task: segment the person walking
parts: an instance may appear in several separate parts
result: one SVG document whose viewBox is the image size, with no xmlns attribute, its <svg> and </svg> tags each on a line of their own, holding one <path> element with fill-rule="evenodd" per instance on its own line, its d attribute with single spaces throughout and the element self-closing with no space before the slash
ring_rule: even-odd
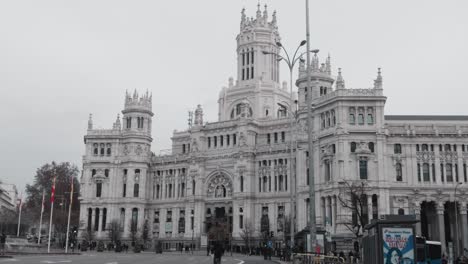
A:
<svg viewBox="0 0 468 264">
<path fill-rule="evenodd" d="M 0 236 L 0 247 L 1 255 L 5 255 L 5 248 L 6 240 L 6 236 L 4 232 L 2 232 L 2 234 Z"/>
<path fill-rule="evenodd" d="M 222 245 L 218 242 L 217 242 L 214 247 L 214 264 L 221 264 L 221 259 L 224 253 L 224 249 Z"/>
</svg>

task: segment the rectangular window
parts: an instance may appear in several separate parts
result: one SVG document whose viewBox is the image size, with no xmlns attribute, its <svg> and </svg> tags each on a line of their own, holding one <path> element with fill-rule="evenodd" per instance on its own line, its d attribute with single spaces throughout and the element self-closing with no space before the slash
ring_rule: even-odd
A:
<svg viewBox="0 0 468 264">
<path fill-rule="evenodd" d="M 442 164 L 440 164 L 440 168 L 441 178 L 441 182 L 444 182 L 444 165 Z"/>
<path fill-rule="evenodd" d="M 283 132 L 285 131 L 281 132 L 281 141 L 284 142 L 285 142 L 285 132 Z"/>
<path fill-rule="evenodd" d="M 254 61 L 254 51 L 251 51 L 251 62 L 253 65 Z"/>
<path fill-rule="evenodd" d="M 423 178 L 424 182 L 430 182 L 429 168 L 429 164 L 428 163 L 424 163 L 423 166 Z"/>
<path fill-rule="evenodd" d="M 215 149 L 217 146 L 217 136 L 215 136 L 213 137 L 214 143 L 213 141 L 214 145 Z"/>
<path fill-rule="evenodd" d="M 243 215 L 239 215 L 239 228 L 242 229 L 243 229 Z"/>
<path fill-rule="evenodd" d="M 271 135 L 269 134 L 267 134 L 267 144 L 270 144 L 271 142 Z"/>
<path fill-rule="evenodd" d="M 134 185 L 134 197 L 139 197 L 139 185 L 140 184 L 136 183 Z"/>
<path fill-rule="evenodd" d="M 352 113 L 350 113 L 349 116 L 349 124 L 351 125 L 355 125 L 355 115 Z"/>
<path fill-rule="evenodd" d="M 367 117 L 367 121 L 368 125 L 373 125 L 374 121 L 373 116 L 372 114 L 368 114 Z"/>
<path fill-rule="evenodd" d="M 401 148 L 401 144 L 394 144 L 394 154 L 401 154 L 402 152 Z"/>
<path fill-rule="evenodd" d="M 226 135 L 226 145 L 229 146 L 230 144 L 230 135 Z"/>
<path fill-rule="evenodd" d="M 182 153 L 186 153 L 184 152 L 186 151 L 185 144 L 182 144 Z"/>
<path fill-rule="evenodd" d="M 247 66 L 246 71 L 246 78 L 248 81 L 249 77 L 249 70 L 250 70 Z"/>
<path fill-rule="evenodd" d="M 167 211 L 166 217 L 166 221 L 167 223 L 171 223 L 172 221 L 172 211 Z"/>
<path fill-rule="evenodd" d="M 453 173 L 452 164 L 448 163 L 446 165 L 446 178 L 447 182 L 453 182 Z"/>
<path fill-rule="evenodd" d="M 245 69 L 242 69 L 242 80 L 245 80 Z"/>
<path fill-rule="evenodd" d="M 254 67 L 251 67 L 251 79 L 255 78 L 254 77 Z"/>
<path fill-rule="evenodd" d="M 208 148 L 211 148 L 211 137 L 208 137 L 208 143 L 207 141 L 208 145 Z"/>
<path fill-rule="evenodd" d="M 367 160 L 359 160 L 359 169 L 360 179 L 368 179 L 368 175 Z"/>
<path fill-rule="evenodd" d="M 233 134 L 233 146 L 236 146 L 236 134 Z"/>
<path fill-rule="evenodd" d="M 249 54 L 250 55 L 248 51 L 246 54 L 246 62 L 247 66 L 250 62 L 248 61 L 250 61 L 249 58 L 250 60 L 249 56 L 250 58 Z"/>
<path fill-rule="evenodd" d="M 127 186 L 125 182 L 123 185 L 123 192 L 122 196 L 125 197 L 126 197 L 126 186 Z"/>
<path fill-rule="evenodd" d="M 325 160 L 324 164 L 325 168 L 325 181 L 330 181 L 331 165 L 329 160 Z"/>
<path fill-rule="evenodd" d="M 456 164 L 454 165 L 455 173 L 455 182 L 457 182 L 458 184 L 459 180 L 458 168 L 458 164 Z"/>
<path fill-rule="evenodd" d="M 223 143 L 224 139 L 222 135 L 220 137 L 220 146 L 222 147 L 224 143 L 224 141 Z"/>
<path fill-rule="evenodd" d="M 245 53 L 242 53 L 242 64 L 244 67 L 245 63 Z"/>
<path fill-rule="evenodd" d="M 400 182 L 402 181 L 402 167 L 401 163 L 397 163 L 396 166 L 396 180 Z"/>
<path fill-rule="evenodd" d="M 467 165 L 465 164 L 463 164 L 463 170 L 464 178 L 464 182 L 468 182 L 467 173 Z"/>
<path fill-rule="evenodd" d="M 274 143 L 277 143 L 278 141 L 278 134 L 276 131 L 274 134 Z"/>
<path fill-rule="evenodd" d="M 417 172 L 418 182 L 421 182 L 421 165 L 419 164 L 417 164 Z"/>
<path fill-rule="evenodd" d="M 364 125 L 364 115 L 363 114 L 359 114 L 358 117 L 358 124 L 360 125 Z"/>
<path fill-rule="evenodd" d="M 435 166 L 435 165 L 436 164 L 431 164 L 432 170 L 432 178 L 433 182 L 436 182 Z"/>
<path fill-rule="evenodd" d="M 97 198 L 101 197 L 102 187 L 102 183 L 100 182 L 99 181 L 96 185 L 96 197 L 99 197 Z"/>
</svg>

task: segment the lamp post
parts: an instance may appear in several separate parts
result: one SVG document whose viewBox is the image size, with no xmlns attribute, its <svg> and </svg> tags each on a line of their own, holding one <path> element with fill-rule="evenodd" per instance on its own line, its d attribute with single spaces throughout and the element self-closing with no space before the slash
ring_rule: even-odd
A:
<svg viewBox="0 0 468 264">
<path fill-rule="evenodd" d="M 289 164 L 290 170 L 290 176 L 291 182 L 290 187 L 291 189 L 290 194 L 291 203 L 290 216 L 291 220 L 290 231 L 291 239 L 290 237 L 291 249 L 294 244 L 294 233 L 295 211 L 295 174 L 293 174 L 293 145 L 294 141 L 293 136 L 293 123 L 294 119 L 292 109 L 294 102 L 293 93 L 292 76 L 294 67 L 298 60 L 302 57 L 303 53 L 298 56 L 298 52 L 300 48 L 306 44 L 306 40 L 302 40 L 296 49 L 292 57 L 290 57 L 287 51 L 280 42 L 275 43 L 278 47 L 282 48 L 285 53 L 286 57 L 277 54 L 272 52 L 263 51 L 263 54 L 274 54 L 279 57 L 279 60 L 285 61 L 289 69 L 290 75 L 290 105 L 289 109 L 290 115 L 290 160 Z M 287 107 L 285 110 L 287 111 Z"/>
<path fill-rule="evenodd" d="M 455 187 L 454 196 L 455 214 L 455 222 L 456 220 L 455 226 L 456 244 L 456 251 L 455 253 L 457 257 L 459 254 L 459 245 L 458 228 L 458 212 L 457 197 L 456 195 L 458 186 L 462 185 L 462 183 L 460 182 L 458 182 Z"/>
</svg>

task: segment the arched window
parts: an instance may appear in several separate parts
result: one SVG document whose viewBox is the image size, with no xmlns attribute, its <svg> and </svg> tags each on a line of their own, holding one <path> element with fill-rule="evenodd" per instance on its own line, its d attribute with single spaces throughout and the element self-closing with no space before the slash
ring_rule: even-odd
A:
<svg viewBox="0 0 468 264">
<path fill-rule="evenodd" d="M 96 196 L 97 198 L 101 197 L 102 191 L 102 184 L 101 182 L 97 182 L 96 185 Z"/>
<path fill-rule="evenodd" d="M 350 149 L 350 150 L 353 154 L 356 150 L 356 142 L 351 142 Z"/>
<path fill-rule="evenodd" d="M 398 215 L 404 215 L 405 213 L 403 208 L 399 208 L 398 211 Z"/>
<path fill-rule="evenodd" d="M 192 180 L 192 195 L 196 195 L 195 194 L 196 183 L 195 180 Z"/>
<path fill-rule="evenodd" d="M 111 154 L 111 144 L 108 143 L 107 146 L 107 155 L 110 156 Z"/>
<path fill-rule="evenodd" d="M 402 153 L 401 148 L 401 144 L 394 144 L 394 154 L 400 154 Z"/>
<path fill-rule="evenodd" d="M 445 144 L 444 149 L 444 151 L 451 151 L 451 145 L 449 144 Z"/>
<path fill-rule="evenodd" d="M 264 176 L 263 179 L 263 192 L 267 192 L 267 186 L 268 180 L 267 176 Z"/>
<path fill-rule="evenodd" d="M 355 115 L 354 113 L 350 113 L 349 116 L 349 124 L 351 125 L 355 125 Z"/>
<path fill-rule="evenodd" d="M 374 123 L 373 114 L 369 113 L 368 115 L 367 113 L 367 124 L 369 125 L 373 125 Z"/>
<path fill-rule="evenodd" d="M 105 171 L 104 175 L 105 173 L 105 177 L 109 177 L 109 169 L 105 169 L 104 173 Z"/>
<path fill-rule="evenodd" d="M 402 167 L 401 163 L 396 163 L 396 181 L 397 181 L 401 182 L 402 180 Z"/>
<path fill-rule="evenodd" d="M 368 145 L 369 150 L 373 153 L 374 153 L 374 143 L 373 142 L 369 142 Z"/>
<path fill-rule="evenodd" d="M 358 124 L 360 125 L 364 125 L 364 116 L 361 112 L 358 116 Z"/>
<path fill-rule="evenodd" d="M 325 115 L 323 112 L 321 115 L 321 128 L 324 129 L 326 125 Z"/>
<path fill-rule="evenodd" d="M 98 155 L 99 151 L 98 149 L 98 145 L 99 144 L 95 143 L 94 142 L 93 147 L 94 148 L 93 153 L 94 155 Z"/>
<path fill-rule="evenodd" d="M 426 144 L 422 144 L 422 146 L 421 150 L 424 151 L 428 151 L 428 145 Z"/>
<path fill-rule="evenodd" d="M 329 112 L 327 112 L 326 115 L 327 121 L 327 125 L 325 126 L 330 127 L 331 125 L 331 120 Z"/>
<path fill-rule="evenodd" d="M 360 179 L 368 179 L 368 165 L 367 160 L 359 160 L 359 169 Z"/>
<path fill-rule="evenodd" d="M 102 142 L 102 144 L 100 144 L 100 154 L 101 156 L 105 155 L 105 146 Z"/>
<path fill-rule="evenodd" d="M 131 230 L 132 232 L 136 232 L 138 230 L 137 226 L 138 228 L 138 208 L 133 208 L 132 211 L 131 226 Z"/>
</svg>

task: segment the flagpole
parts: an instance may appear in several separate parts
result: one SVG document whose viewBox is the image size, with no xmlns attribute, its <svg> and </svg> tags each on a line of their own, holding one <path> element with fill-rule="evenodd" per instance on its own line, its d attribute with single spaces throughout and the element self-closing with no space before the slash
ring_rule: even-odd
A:
<svg viewBox="0 0 468 264">
<path fill-rule="evenodd" d="M 21 216 L 22 210 L 22 198 L 23 194 L 21 192 L 21 196 L 19 206 L 19 211 L 18 224 L 17 233 L 17 237 L 19 237 L 20 231 Z"/>
<path fill-rule="evenodd" d="M 53 210 L 54 206 L 55 190 L 55 176 L 54 176 L 52 188 L 51 193 L 51 209 L 49 225 L 48 245 L 48 253 L 50 253 L 50 249 L 51 233 L 52 224 Z"/>
<path fill-rule="evenodd" d="M 42 221 L 44 209 L 45 192 L 45 191 L 43 188 L 42 199 L 41 210 L 40 221 L 38 235 L 38 244 L 42 243 L 41 242 L 41 235 Z"/>
<path fill-rule="evenodd" d="M 67 229 L 66 238 L 65 253 L 67 253 L 68 252 L 69 236 L 70 221 L 72 205 L 73 201 L 73 175 L 72 178 L 71 187 L 70 198 L 70 202 L 68 216 Z"/>
</svg>

